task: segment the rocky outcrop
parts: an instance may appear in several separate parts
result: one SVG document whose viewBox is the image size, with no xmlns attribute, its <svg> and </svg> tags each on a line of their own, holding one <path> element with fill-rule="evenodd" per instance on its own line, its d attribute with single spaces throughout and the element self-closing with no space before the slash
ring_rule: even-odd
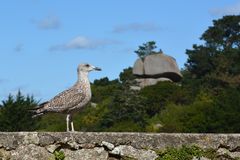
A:
<svg viewBox="0 0 240 160">
<path fill-rule="evenodd" d="M 136 81 L 136 82 L 140 88 L 144 88 L 146 86 L 154 85 L 158 83 L 158 82 L 167 81 L 171 82 L 173 81 L 167 78 L 138 78 L 134 80 Z"/>
<path fill-rule="evenodd" d="M 173 57 L 161 53 L 157 54 L 147 55 L 144 59 L 137 59 L 133 67 L 133 74 L 138 77 L 139 86 L 142 88 L 142 87 L 155 84 L 160 81 L 168 81 L 179 82 L 182 78 L 182 76 L 178 67 L 176 61 Z"/>
<path fill-rule="evenodd" d="M 65 160 L 104 160 L 129 158 L 143 160 L 153 160 L 158 158 L 157 150 L 161 150 L 167 147 L 179 147 L 183 145 L 196 145 L 204 149 L 211 148 L 215 150 L 219 155 L 228 156 L 234 158 L 240 158 L 240 134 L 168 134 L 162 133 L 158 134 L 150 133 L 118 133 L 76 132 L 72 133 L 58 132 L 16 132 L 7 133 L 5 132 L 0 133 L 0 160 L 6 160 L 11 159 L 16 160 L 20 159 L 25 160 L 55 160 L 55 152 L 61 152 L 65 155 Z"/>
</svg>

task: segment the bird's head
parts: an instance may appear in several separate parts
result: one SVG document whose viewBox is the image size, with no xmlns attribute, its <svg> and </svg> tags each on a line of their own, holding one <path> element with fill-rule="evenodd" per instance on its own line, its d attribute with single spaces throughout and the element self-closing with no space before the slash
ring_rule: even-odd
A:
<svg viewBox="0 0 240 160">
<path fill-rule="evenodd" d="M 78 73 L 81 72 L 89 72 L 94 70 L 99 71 L 101 71 L 101 68 L 93 66 L 94 65 L 86 64 L 79 64 L 78 69 L 77 68 Z"/>
</svg>

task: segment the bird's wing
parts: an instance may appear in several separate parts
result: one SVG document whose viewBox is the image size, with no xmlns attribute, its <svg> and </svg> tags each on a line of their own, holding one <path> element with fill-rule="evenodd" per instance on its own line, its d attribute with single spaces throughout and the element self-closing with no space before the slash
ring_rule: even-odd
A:
<svg viewBox="0 0 240 160">
<path fill-rule="evenodd" d="M 50 100 L 48 104 L 47 104 L 45 109 L 55 111 L 61 111 L 69 109 L 75 106 L 84 100 L 86 96 L 87 95 L 80 91 L 79 90 L 79 89 L 73 87 L 60 93 L 52 99 Z"/>
</svg>

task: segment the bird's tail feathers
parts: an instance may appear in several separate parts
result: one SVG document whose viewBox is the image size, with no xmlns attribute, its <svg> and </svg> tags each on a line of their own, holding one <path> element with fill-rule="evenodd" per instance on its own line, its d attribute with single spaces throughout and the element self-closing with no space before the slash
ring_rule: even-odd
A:
<svg viewBox="0 0 240 160">
<path fill-rule="evenodd" d="M 46 102 L 42 103 L 36 107 L 32 109 L 28 110 L 34 114 L 32 117 L 33 118 L 37 117 L 43 114 L 44 114 L 45 110 L 44 111 L 44 106 L 49 102 Z"/>
<path fill-rule="evenodd" d="M 31 117 L 34 118 L 35 118 L 44 114 L 45 113 L 38 113 L 40 114 L 36 114 Z"/>
</svg>

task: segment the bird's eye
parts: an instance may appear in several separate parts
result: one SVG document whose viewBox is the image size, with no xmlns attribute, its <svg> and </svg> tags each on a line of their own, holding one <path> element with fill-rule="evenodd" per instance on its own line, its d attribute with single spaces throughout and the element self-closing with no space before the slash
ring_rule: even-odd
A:
<svg viewBox="0 0 240 160">
<path fill-rule="evenodd" d="M 84 65 L 87 67 L 90 67 L 90 65 L 88 64 Z"/>
</svg>

